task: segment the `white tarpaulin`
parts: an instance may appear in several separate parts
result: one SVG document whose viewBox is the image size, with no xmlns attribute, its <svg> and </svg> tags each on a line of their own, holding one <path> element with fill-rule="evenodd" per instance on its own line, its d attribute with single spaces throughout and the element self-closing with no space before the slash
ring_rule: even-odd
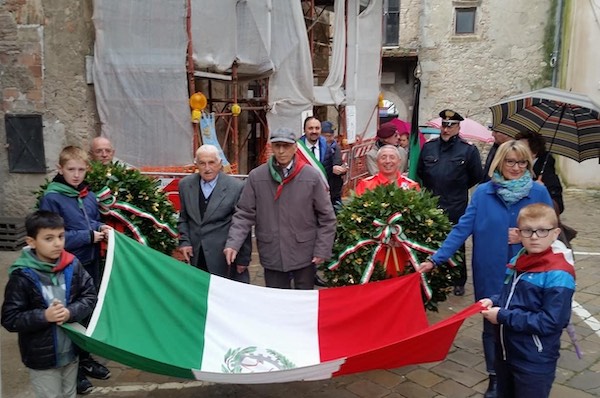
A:
<svg viewBox="0 0 600 398">
<path fill-rule="evenodd" d="M 312 63 L 304 18 L 300 1 L 246 0 L 192 0 L 192 41 L 194 49 L 194 57 L 197 67 L 219 72 L 227 72 L 236 61 L 239 75 L 269 76 L 269 103 L 271 110 L 267 115 L 270 130 L 285 126 L 295 128 L 301 131 L 301 112 L 310 109 L 313 104 L 313 84 Z"/>
<path fill-rule="evenodd" d="M 382 26 L 382 0 L 372 0 L 361 13 L 360 0 L 348 0 L 346 16 L 344 0 L 335 0 L 334 39 L 330 71 L 323 87 L 314 87 L 311 56 L 301 1 L 245 0 L 191 0 L 192 43 L 196 68 L 226 74 L 237 61 L 239 77 L 256 77 L 269 76 L 269 111 L 267 115 L 270 130 L 286 126 L 302 131 L 302 112 L 309 110 L 315 105 L 347 105 L 354 117 L 349 123 L 358 136 L 371 137 L 376 132 Z M 192 157 L 192 129 L 189 112 L 186 70 L 186 0 L 95 0 L 94 21 L 96 28 L 95 87 L 103 134 L 110 138 L 116 146 L 118 157 L 133 165 L 171 166 L 191 163 Z"/>
<path fill-rule="evenodd" d="M 344 88 L 344 76 L 346 64 L 345 60 L 346 56 L 346 28 L 345 1 L 341 0 L 337 0 L 334 5 L 333 39 L 331 56 L 328 76 L 322 86 L 314 86 L 315 103 L 322 105 L 339 105 L 343 103 L 345 99 Z"/>
<path fill-rule="evenodd" d="M 333 48 L 330 65 L 329 75 L 323 85 L 314 87 L 316 104 L 327 105 L 346 105 L 348 142 L 353 143 L 356 135 L 365 138 L 374 137 L 377 129 L 380 73 L 382 33 L 382 15 L 383 5 L 382 0 L 372 0 L 368 2 L 361 0 L 347 0 L 348 10 L 346 17 L 344 7 L 346 2 L 342 0 L 336 0 L 334 8 L 334 23 Z M 344 73 L 346 81 L 344 89 Z"/>
<path fill-rule="evenodd" d="M 112 140 L 118 158 L 134 166 L 152 165 L 165 166 L 190 164 L 192 160 L 192 129 L 190 121 L 186 68 L 187 35 L 186 30 L 186 0 L 95 0 L 93 18 L 96 36 L 94 66 L 94 84 L 99 115 L 102 126 L 102 134 Z"/>
<path fill-rule="evenodd" d="M 377 129 L 378 115 L 378 100 L 380 89 L 380 76 L 382 32 L 382 0 L 371 0 L 367 8 L 358 14 L 357 7 L 353 10 L 358 16 L 354 25 L 355 20 L 349 16 L 348 21 L 349 26 L 355 26 L 354 35 L 348 34 L 348 49 L 346 85 L 347 103 L 356 105 L 356 135 L 365 138 L 374 137 Z M 349 142 L 353 142 L 352 137 L 349 137 Z"/>
</svg>

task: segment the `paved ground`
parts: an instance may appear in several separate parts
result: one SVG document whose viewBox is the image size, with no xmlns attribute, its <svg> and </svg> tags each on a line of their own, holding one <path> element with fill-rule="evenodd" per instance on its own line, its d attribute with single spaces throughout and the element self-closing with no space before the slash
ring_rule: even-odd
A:
<svg viewBox="0 0 600 398">
<path fill-rule="evenodd" d="M 487 386 L 480 337 L 482 320 L 478 317 L 472 317 L 465 322 L 447 359 L 441 362 L 382 371 L 375 371 L 318 382 L 304 382 L 264 385 L 215 385 L 170 378 L 138 371 L 112 362 L 107 363 L 113 375 L 109 381 L 93 381 L 96 387 L 90 397 L 128 397 L 163 398 L 177 396 L 182 398 L 201 397 L 242 397 L 247 398 L 270 397 L 298 398 L 302 397 L 335 398 L 355 397 L 372 398 L 481 397 Z M 578 360 L 566 332 L 563 335 L 563 341 L 557 376 L 551 398 L 568 398 L 600 397 L 600 285 L 599 263 L 600 259 L 600 191 L 568 190 L 565 196 L 566 210 L 562 220 L 580 232 L 574 243 L 576 254 L 577 282 L 576 304 L 572 318 L 584 359 Z M 0 334 L 1 344 L 2 398 L 28 398 L 33 397 L 28 387 L 27 373 L 20 361 L 15 335 L 2 330 Z M 465 297 L 453 297 L 441 305 L 439 314 L 430 314 L 430 321 L 434 323 L 467 306 L 472 302 L 472 287 L 469 283 Z M 18 254 L 13 252 L 0 252 L 0 287 L 6 283 L 6 269 Z M 260 267 L 252 266 L 253 283 L 262 284 L 262 272 Z"/>
</svg>

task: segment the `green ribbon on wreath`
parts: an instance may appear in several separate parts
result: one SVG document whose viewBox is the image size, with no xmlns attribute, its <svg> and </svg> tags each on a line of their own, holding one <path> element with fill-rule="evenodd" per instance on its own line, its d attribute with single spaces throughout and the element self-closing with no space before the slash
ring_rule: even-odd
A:
<svg viewBox="0 0 600 398">
<path fill-rule="evenodd" d="M 108 187 L 104 187 L 96 194 L 100 213 L 105 216 L 112 216 L 124 224 L 132 233 L 136 240 L 147 246 L 147 240 L 140 230 L 129 218 L 124 212 L 150 220 L 155 228 L 166 231 L 171 237 L 175 238 L 179 237 L 177 231 L 167 223 L 159 221 L 155 216 L 131 204 L 122 201 L 118 201 L 116 197 Z"/>
<path fill-rule="evenodd" d="M 375 268 L 375 260 L 380 252 L 395 247 L 402 247 L 408 254 L 409 260 L 416 272 L 418 272 L 418 260 L 414 252 L 416 250 L 428 254 L 433 254 L 435 250 L 411 240 L 406 237 L 399 222 L 401 221 L 402 215 L 399 211 L 389 216 L 385 222 L 377 219 L 373 221 L 373 225 L 377 228 L 373 238 L 360 240 L 354 245 L 348 246 L 341 252 L 336 261 L 328 266 L 329 270 L 334 270 L 339 267 L 342 261 L 349 255 L 356 252 L 365 246 L 376 245 L 371 257 L 361 277 L 360 284 L 365 284 L 369 281 Z M 432 298 L 432 290 L 427 280 L 426 276 L 422 272 L 421 280 L 425 294 L 428 300 Z M 453 267 L 457 265 L 451 258 L 448 263 Z"/>
</svg>

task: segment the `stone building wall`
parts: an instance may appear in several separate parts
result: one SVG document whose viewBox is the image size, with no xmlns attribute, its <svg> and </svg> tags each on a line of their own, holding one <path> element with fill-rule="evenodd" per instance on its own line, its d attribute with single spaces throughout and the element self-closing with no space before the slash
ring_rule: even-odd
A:
<svg viewBox="0 0 600 398">
<path fill-rule="evenodd" d="M 8 173 L 8 150 L 0 151 L 0 215 L 24 216 L 34 207 L 34 192 L 46 177 L 53 175 L 60 150 L 67 145 L 79 145 L 87 149 L 90 138 L 96 135 L 99 128 L 94 96 L 93 86 L 86 84 L 85 56 L 93 54 L 92 0 L 8 0 L 0 2 L 0 143 L 6 144 L 6 133 L 4 119 L 6 114 L 42 114 L 45 160 L 48 174 Z"/>
<path fill-rule="evenodd" d="M 434 118 L 441 109 L 451 108 L 484 124 L 492 120 L 489 106 L 507 96 L 531 90 L 540 80 L 547 57 L 543 53 L 544 32 L 547 23 L 554 17 L 550 15 L 550 0 L 533 0 L 525 2 L 518 0 L 506 0 L 499 3 L 481 0 L 401 0 L 400 47 L 383 53 L 390 57 L 399 57 L 416 54 L 422 70 L 421 82 L 420 125 Z M 397 61 L 396 79 L 393 85 L 382 85 L 382 90 L 398 97 L 408 107 L 412 104 L 413 80 L 406 72 L 406 65 Z M 455 6 L 477 6 L 476 31 L 474 35 L 454 35 L 454 10 Z M 410 108 L 404 111 L 410 115 Z"/>
</svg>

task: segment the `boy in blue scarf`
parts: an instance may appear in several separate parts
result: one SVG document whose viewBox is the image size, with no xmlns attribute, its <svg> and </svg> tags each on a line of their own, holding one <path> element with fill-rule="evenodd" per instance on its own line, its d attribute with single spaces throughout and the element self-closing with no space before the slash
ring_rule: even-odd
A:
<svg viewBox="0 0 600 398">
<path fill-rule="evenodd" d="M 37 397 L 76 397 L 78 359 L 74 345 L 59 325 L 69 322 L 81 322 L 92 312 L 97 300 L 96 290 L 89 274 L 85 271 L 76 257 L 64 250 L 65 235 L 64 222 L 58 214 L 46 211 L 37 211 L 26 218 L 27 245 L 20 256 L 9 269 L 10 276 L 6 288 L 0 323 L 9 331 L 19 333 L 19 345 L 23 363 L 29 368 L 31 383 Z"/>
</svg>

